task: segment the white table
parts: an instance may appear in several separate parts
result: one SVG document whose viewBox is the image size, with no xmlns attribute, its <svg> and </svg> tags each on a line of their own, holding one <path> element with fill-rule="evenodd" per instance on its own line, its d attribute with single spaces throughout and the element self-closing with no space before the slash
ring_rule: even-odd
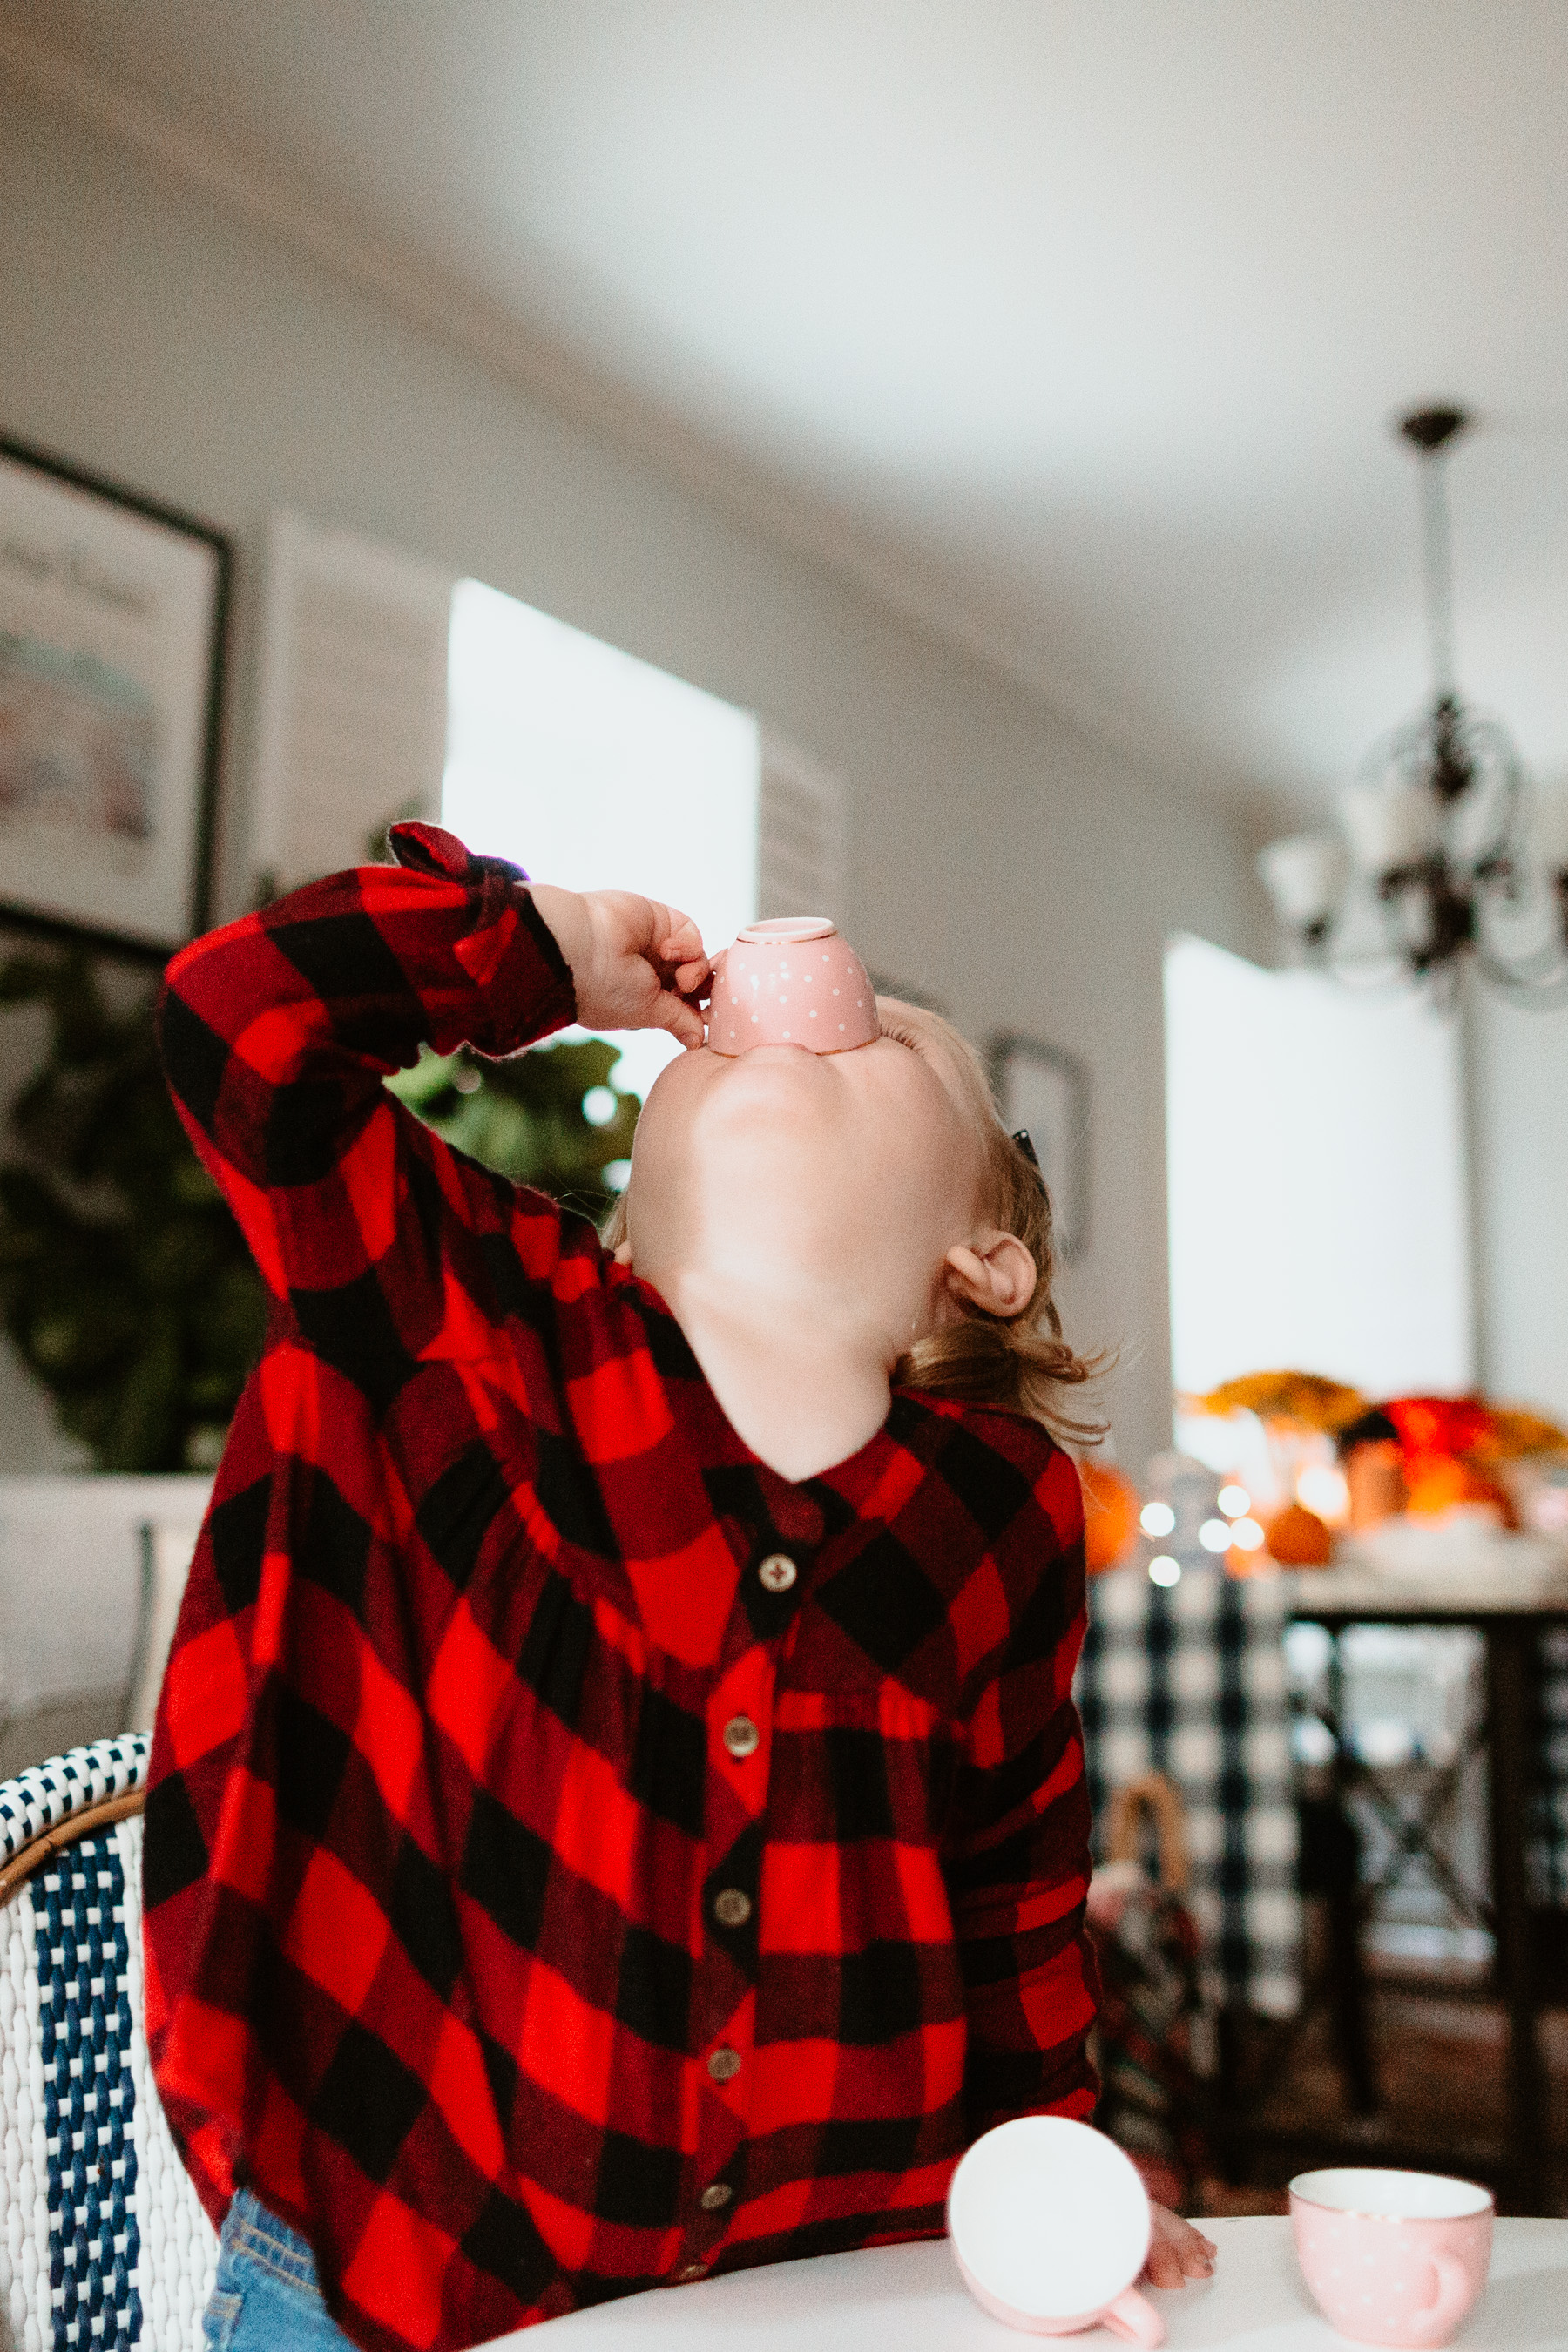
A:
<svg viewBox="0 0 1568 2352">
<path fill-rule="evenodd" d="M 492 2352 L 1018 2352 L 1030 2341 L 984 2315 L 963 2286 L 945 2242 L 929 2242 L 774 2265 L 626 2298 L 499 2339 Z M 1210 2221 L 1202 2225 L 1220 2249 L 1213 2281 L 1152 2295 L 1166 2315 L 1170 2347 L 1227 2352 L 1331 2352 L 1342 2344 L 1310 2302 L 1295 2262 L 1289 2221 L 1272 2218 Z M 1568 2352 L 1568 2221 L 1506 2219 L 1498 2222 L 1490 2281 L 1479 2305 L 1455 2342 L 1465 2352 Z M 1090 2348 L 1116 2341 L 1098 2328 L 1077 2341 Z"/>
</svg>

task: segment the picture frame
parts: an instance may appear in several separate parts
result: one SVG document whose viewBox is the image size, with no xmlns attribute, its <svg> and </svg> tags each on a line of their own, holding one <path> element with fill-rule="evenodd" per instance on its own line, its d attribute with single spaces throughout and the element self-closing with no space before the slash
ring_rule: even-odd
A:
<svg viewBox="0 0 1568 2352">
<path fill-rule="evenodd" d="M 79 939 L 161 960 L 207 925 L 233 553 L 227 538 L 203 522 L 19 442 L 0 436 L 0 920 L 22 929 Z"/>
<path fill-rule="evenodd" d="M 1054 1240 L 1063 1260 L 1079 1258 L 1089 1247 L 1090 1225 L 1090 1075 L 1088 1064 L 1073 1054 L 1022 1034 L 1002 1033 L 992 1037 L 987 1051 L 988 1073 L 1000 1115 L 1009 1132 L 1028 1131 L 1052 1205 Z"/>
</svg>

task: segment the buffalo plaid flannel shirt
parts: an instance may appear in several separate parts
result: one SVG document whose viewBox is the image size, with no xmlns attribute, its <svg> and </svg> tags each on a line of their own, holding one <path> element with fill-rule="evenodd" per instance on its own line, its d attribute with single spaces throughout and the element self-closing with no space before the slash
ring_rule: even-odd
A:
<svg viewBox="0 0 1568 2352">
<path fill-rule="evenodd" d="M 146 2012 L 160 2092 L 214 2219 L 242 2181 L 313 2242 L 331 2309 L 365 2347 L 454 2347 L 612 2295 L 738 2265 L 938 2232 L 952 2163 L 980 2129 L 1019 2111 L 1089 2112 L 1091 1990 L 1081 1935 L 1089 1826 L 1071 1677 L 1084 1623 L 1079 1502 L 1074 1466 L 1031 1421 L 908 1392 L 852 1458 L 799 1484 L 774 1475 L 736 1436 L 659 1296 L 610 1259 L 589 1226 L 445 1147 L 384 1090 L 382 1076 L 429 1043 L 506 1054 L 573 1017 L 572 981 L 516 870 L 427 827 L 398 828 L 395 866 L 333 877 L 193 945 L 171 965 L 161 1023 L 170 1083 L 200 1154 L 238 1215 L 273 1297 L 270 1339 L 237 1413 L 187 1591 L 158 1716 L 146 1820 Z"/>
</svg>

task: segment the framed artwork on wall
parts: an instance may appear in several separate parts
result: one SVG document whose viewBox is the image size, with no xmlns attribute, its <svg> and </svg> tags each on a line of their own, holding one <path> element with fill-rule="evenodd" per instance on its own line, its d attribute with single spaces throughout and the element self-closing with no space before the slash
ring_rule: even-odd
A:
<svg viewBox="0 0 1568 2352">
<path fill-rule="evenodd" d="M 1080 1057 L 1027 1036 L 1006 1032 L 993 1038 L 986 1055 L 993 1089 L 1004 1123 L 1010 1132 L 1028 1131 L 1053 1206 L 1056 1246 L 1064 1260 L 1078 1257 L 1087 1249 L 1089 1228 L 1089 1134 L 1090 1083 L 1089 1066 Z"/>
<path fill-rule="evenodd" d="M 206 924 L 231 557 L 227 540 L 205 525 L 16 443 L 0 439 L 0 916 L 36 928 L 87 934 L 105 943 L 167 954 Z"/>
</svg>

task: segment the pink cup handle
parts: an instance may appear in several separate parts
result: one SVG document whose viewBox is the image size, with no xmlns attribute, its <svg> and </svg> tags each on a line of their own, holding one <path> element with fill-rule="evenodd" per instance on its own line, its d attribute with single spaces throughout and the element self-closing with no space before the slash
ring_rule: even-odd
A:
<svg viewBox="0 0 1568 2352">
<path fill-rule="evenodd" d="M 1435 2281 L 1435 2298 L 1413 2315 L 1423 2339 L 1436 2345 L 1443 2344 L 1465 2317 L 1474 2299 L 1474 2284 L 1467 2268 L 1453 2256 L 1438 2252 L 1428 2256 Z"/>
<path fill-rule="evenodd" d="M 1164 2344 L 1166 2333 L 1163 2318 L 1136 2288 L 1129 2287 L 1101 2314 L 1101 2324 L 1114 2335 L 1125 2341 L 1145 2347 L 1155 2347 Z"/>
</svg>

